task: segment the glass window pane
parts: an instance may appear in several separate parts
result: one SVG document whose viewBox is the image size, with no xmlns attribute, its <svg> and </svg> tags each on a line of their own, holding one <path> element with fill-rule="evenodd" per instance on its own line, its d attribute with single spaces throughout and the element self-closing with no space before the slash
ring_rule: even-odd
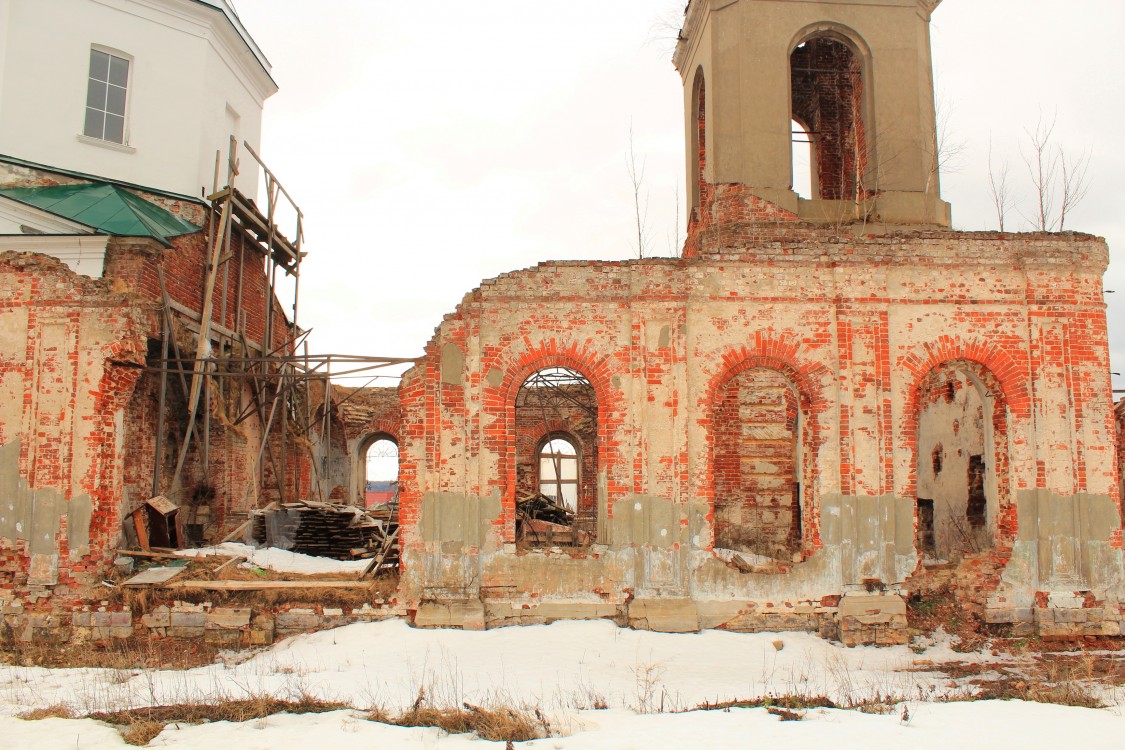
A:
<svg viewBox="0 0 1125 750">
<path fill-rule="evenodd" d="M 90 67 L 90 77 L 102 81 L 108 80 L 109 70 L 109 54 L 95 50 L 91 50 Z"/>
<path fill-rule="evenodd" d="M 112 85 L 108 88 L 106 104 L 106 112 L 117 115 L 124 116 L 125 112 L 126 89 Z"/>
<path fill-rule="evenodd" d="M 112 114 L 107 114 L 104 139 L 108 141 L 119 143 L 124 143 L 124 117 Z"/>
<path fill-rule="evenodd" d="M 562 493 L 562 504 L 572 511 L 577 507 L 577 485 L 571 484 L 569 485 L 564 485 L 561 487 Z"/>
<path fill-rule="evenodd" d="M 115 85 L 123 87 L 127 86 L 129 62 L 125 59 L 113 56 L 109 56 L 109 82 Z"/>
<path fill-rule="evenodd" d="M 564 454 L 567 455 L 576 455 L 576 448 L 568 441 L 560 438 L 552 439 L 545 448 L 551 452 Z"/>
<path fill-rule="evenodd" d="M 104 113 L 98 110 L 87 108 L 84 129 L 83 131 L 86 136 L 102 139 L 104 132 Z"/>
<path fill-rule="evenodd" d="M 93 79 L 89 79 L 88 92 L 86 106 L 104 110 L 105 108 L 107 92 L 107 84 Z"/>
<path fill-rule="evenodd" d="M 543 482 L 552 481 L 556 479 L 554 460 L 550 458 L 541 458 L 540 463 L 540 480 Z"/>
<path fill-rule="evenodd" d="M 577 462 L 574 458 L 561 459 L 560 469 L 561 471 L 561 479 L 575 481 L 577 480 Z"/>
</svg>

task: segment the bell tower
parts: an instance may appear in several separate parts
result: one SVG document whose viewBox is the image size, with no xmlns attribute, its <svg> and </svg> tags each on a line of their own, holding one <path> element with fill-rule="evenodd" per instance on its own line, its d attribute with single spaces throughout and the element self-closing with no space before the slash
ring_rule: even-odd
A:
<svg viewBox="0 0 1125 750">
<path fill-rule="evenodd" d="M 694 225 L 784 219 L 820 223 L 866 222 L 901 226 L 950 227 L 950 206 L 940 198 L 929 21 L 940 0 L 690 0 L 673 61 L 684 80 L 689 182 Z M 799 196 L 793 189 L 793 140 L 809 141 L 811 196 Z"/>
</svg>

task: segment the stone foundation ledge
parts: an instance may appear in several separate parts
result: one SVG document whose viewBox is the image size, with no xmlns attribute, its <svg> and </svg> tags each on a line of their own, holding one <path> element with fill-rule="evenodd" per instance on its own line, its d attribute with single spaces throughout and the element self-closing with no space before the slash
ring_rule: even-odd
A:
<svg viewBox="0 0 1125 750">
<path fill-rule="evenodd" d="M 473 630 L 524 624 L 543 624 L 560 620 L 608 619 L 635 629 L 677 633 L 697 632 L 706 629 L 720 629 L 738 632 L 769 632 L 802 631 L 841 641 L 846 645 L 872 644 L 895 645 L 909 643 L 905 600 L 896 593 L 881 594 L 849 594 L 811 601 L 773 603 L 733 600 L 714 600 L 698 601 L 688 598 L 637 598 L 625 605 L 602 601 L 567 600 L 526 602 L 466 599 L 421 602 L 413 613 L 413 625 L 423 628 L 457 628 Z"/>
<path fill-rule="evenodd" d="M 1091 637 L 1112 637 L 1125 635 L 1125 612 L 1119 604 L 1099 603 L 1086 592 L 1050 592 L 1037 596 L 1034 605 L 1017 607 L 1014 601 L 1002 595 L 994 595 L 987 600 L 984 615 L 986 624 L 1011 625 L 1015 634 L 1065 639 Z"/>
<path fill-rule="evenodd" d="M 271 645 L 277 638 L 362 622 L 369 622 L 405 616 L 405 611 L 395 606 L 372 606 L 368 604 L 346 611 L 341 608 L 319 607 L 290 607 L 279 610 L 244 607 L 217 607 L 209 603 L 176 602 L 172 606 L 160 605 L 138 617 L 128 608 L 112 611 L 105 607 L 96 609 L 86 608 L 71 612 L 25 613 L 22 608 L 7 608 L 0 616 L 5 631 L 14 641 L 62 643 L 73 640 L 79 642 L 128 638 L 136 636 L 190 640 L 202 639 L 209 643 L 233 646 Z"/>
</svg>

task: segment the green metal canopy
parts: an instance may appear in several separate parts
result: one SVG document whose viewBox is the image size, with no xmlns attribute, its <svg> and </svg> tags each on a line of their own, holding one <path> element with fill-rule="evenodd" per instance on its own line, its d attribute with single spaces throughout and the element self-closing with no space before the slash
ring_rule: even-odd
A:
<svg viewBox="0 0 1125 750">
<path fill-rule="evenodd" d="M 164 209 L 114 185 L 102 183 L 16 188 L 0 188 L 0 195 L 90 227 L 98 233 L 130 237 L 151 237 L 169 246 L 168 238 L 199 231 L 201 228 L 176 216 Z"/>
</svg>

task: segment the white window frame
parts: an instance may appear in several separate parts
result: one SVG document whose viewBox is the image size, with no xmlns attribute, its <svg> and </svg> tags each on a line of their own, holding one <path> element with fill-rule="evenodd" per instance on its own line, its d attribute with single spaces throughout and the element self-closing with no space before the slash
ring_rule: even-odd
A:
<svg viewBox="0 0 1125 750">
<path fill-rule="evenodd" d="M 83 142 L 129 152 L 136 151 L 130 145 L 130 112 L 133 95 L 135 58 L 131 55 L 115 48 L 97 44 L 92 44 L 89 49 L 90 53 L 85 78 L 86 85 L 82 111 L 82 119 L 79 140 Z M 105 138 L 104 118 L 101 135 L 92 135 L 87 133 L 86 120 L 88 112 L 92 109 L 89 105 L 90 89 L 93 78 L 92 57 L 95 52 L 125 61 L 128 67 L 125 80 L 125 100 L 123 110 L 122 138 L 120 142 Z M 103 109 L 95 109 L 105 116 L 110 114 L 107 100 Z M 113 85 L 106 80 L 107 87 Z"/>
</svg>

